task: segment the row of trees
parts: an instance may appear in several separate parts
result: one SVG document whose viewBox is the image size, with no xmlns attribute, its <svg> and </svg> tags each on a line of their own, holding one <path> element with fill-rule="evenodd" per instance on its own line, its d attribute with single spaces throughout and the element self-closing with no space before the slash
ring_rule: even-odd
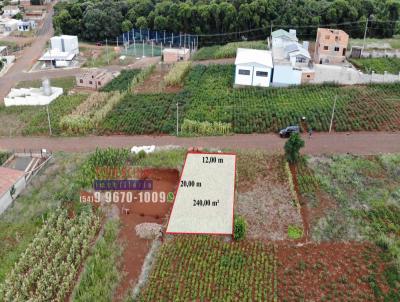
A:
<svg viewBox="0 0 400 302">
<path fill-rule="evenodd" d="M 272 24 L 274 29 L 281 28 L 296 28 L 301 37 L 311 39 L 315 34 L 317 27 L 321 25 L 347 23 L 336 27 L 346 30 L 353 37 L 361 37 L 364 32 L 364 28 L 367 17 L 371 20 L 369 27 L 369 36 L 380 37 L 388 37 L 393 35 L 396 30 L 395 22 L 399 19 L 400 0 L 394 0 L 278 0 L 186 0 L 125 0 L 121 1 L 113 0 L 75 0 L 66 2 L 60 2 L 55 6 L 54 25 L 57 32 L 67 34 L 77 34 L 85 40 L 94 41 L 114 38 L 118 35 L 133 28 L 146 28 L 171 32 L 183 32 L 195 34 L 207 34 L 243 31 L 258 28 L 263 29 L 231 36 L 224 36 L 224 39 L 231 40 L 245 36 L 249 38 L 260 38 L 269 32 Z M 207 43 L 217 40 L 209 38 L 202 38 Z"/>
</svg>

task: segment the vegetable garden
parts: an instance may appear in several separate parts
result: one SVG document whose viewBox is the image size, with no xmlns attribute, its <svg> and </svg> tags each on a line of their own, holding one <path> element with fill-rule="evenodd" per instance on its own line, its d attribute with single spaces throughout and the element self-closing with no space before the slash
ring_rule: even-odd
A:
<svg viewBox="0 0 400 302">
<path fill-rule="evenodd" d="M 276 291 L 277 281 L 275 276 L 277 271 L 274 247 L 260 242 L 226 243 L 218 239 L 207 236 L 180 236 L 166 243 L 162 246 L 147 284 L 139 296 L 138 301 L 273 301 L 277 301 Z"/>
<path fill-rule="evenodd" d="M 5 301 L 26 301 L 30 300 L 41 301 L 64 301 L 74 284 L 78 272 L 89 251 L 89 247 L 97 232 L 100 226 L 100 217 L 88 208 L 73 218 L 69 218 L 66 210 L 59 210 L 52 214 L 26 250 L 21 256 L 18 262 L 0 289 L 0 300 Z"/>
</svg>

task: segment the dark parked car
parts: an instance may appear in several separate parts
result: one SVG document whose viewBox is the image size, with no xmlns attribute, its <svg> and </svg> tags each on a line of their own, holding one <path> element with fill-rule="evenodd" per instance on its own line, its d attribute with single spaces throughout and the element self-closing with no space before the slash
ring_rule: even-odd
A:
<svg viewBox="0 0 400 302">
<path fill-rule="evenodd" d="M 300 127 L 298 126 L 288 126 L 288 127 L 281 130 L 279 132 L 280 137 L 285 138 L 283 137 L 288 137 L 293 133 L 299 133 L 300 131 Z"/>
</svg>

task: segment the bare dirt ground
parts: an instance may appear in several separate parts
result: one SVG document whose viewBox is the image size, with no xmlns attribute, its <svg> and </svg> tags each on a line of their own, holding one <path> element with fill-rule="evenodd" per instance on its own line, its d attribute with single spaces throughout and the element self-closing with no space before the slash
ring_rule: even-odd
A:
<svg viewBox="0 0 400 302">
<path fill-rule="evenodd" d="M 171 67 L 167 65 L 162 64 L 157 66 L 156 70 L 141 84 L 135 89 L 135 93 L 174 93 L 178 92 L 183 88 L 175 86 L 165 86 L 163 79 L 168 73 Z"/>
<path fill-rule="evenodd" d="M 140 275 L 143 263 L 151 245 L 151 240 L 142 239 L 136 235 L 135 229 L 136 225 L 147 222 L 162 224 L 166 223 L 166 216 L 172 207 L 172 203 L 162 203 L 158 202 L 140 203 L 138 196 L 139 191 L 134 191 L 133 196 L 138 198 L 132 203 L 117 203 L 120 215 L 120 219 L 122 224 L 119 235 L 119 239 L 124 248 L 122 258 L 122 262 L 124 274 L 114 296 L 114 301 L 122 301 L 133 287 Z M 140 173 L 140 179 L 149 179 L 153 180 L 153 192 L 165 192 L 166 196 L 170 192 L 174 192 L 179 180 L 179 171 L 172 169 L 148 169 Z M 128 209 L 128 213 L 123 209 Z"/>
<path fill-rule="evenodd" d="M 284 162 L 282 156 L 276 155 L 268 155 L 264 158 L 264 162 L 260 161 L 256 164 L 264 166 L 265 172 L 259 174 L 253 186 L 247 187 L 239 184 L 238 193 L 238 200 L 236 204 L 235 213 L 241 215 L 246 219 L 248 226 L 248 230 L 247 237 L 251 239 L 278 240 L 288 240 L 288 227 L 290 225 L 302 228 L 302 218 L 300 214 L 300 210 L 296 205 L 289 186 L 289 176 L 284 167 Z"/>
<path fill-rule="evenodd" d="M 374 245 L 366 243 L 323 243 L 321 244 L 308 244 L 295 246 L 282 244 L 277 246 L 278 270 L 278 301 L 349 301 L 356 302 L 375 301 L 375 297 L 368 276 L 375 274 L 378 284 L 381 284 L 381 278 L 384 265 L 380 260 L 379 253 L 379 249 Z M 383 286 L 384 291 L 388 289 Z"/>
<path fill-rule="evenodd" d="M 97 136 L 75 137 L 18 137 L 10 138 L 6 137 L 0 138 L 0 149 L 10 150 L 17 149 L 37 149 L 46 148 L 52 151 L 79 152 L 93 151 L 97 148 L 105 148 L 109 147 L 122 148 L 132 147 L 134 145 L 153 145 L 160 146 L 175 145 L 185 147 L 223 148 L 246 149 L 261 149 L 273 152 L 283 152 L 283 147 L 286 140 L 280 138 L 275 134 L 242 134 L 222 137 L 200 137 L 192 138 L 169 136 L 117 136 Z M 400 152 L 400 132 L 354 132 L 352 133 L 314 133 L 312 139 L 307 139 L 306 135 L 302 136 L 305 140 L 305 148 L 302 149 L 302 153 L 315 155 L 320 154 L 337 154 L 350 153 L 362 155 Z"/>
<path fill-rule="evenodd" d="M 223 59 L 213 59 L 207 60 L 193 61 L 192 65 L 203 65 L 220 64 L 234 64 L 235 60 L 235 58 L 227 58 Z"/>
</svg>

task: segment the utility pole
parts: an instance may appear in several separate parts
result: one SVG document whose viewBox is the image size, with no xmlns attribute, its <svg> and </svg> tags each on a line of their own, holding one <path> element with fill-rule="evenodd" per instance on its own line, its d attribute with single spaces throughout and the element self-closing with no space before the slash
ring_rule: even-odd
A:
<svg viewBox="0 0 400 302">
<path fill-rule="evenodd" d="M 177 101 L 176 106 L 177 111 L 176 116 L 176 135 L 179 136 L 179 104 Z"/>
<path fill-rule="evenodd" d="M 329 133 L 331 133 L 331 131 L 333 123 L 334 116 L 335 110 L 337 100 L 337 96 L 336 94 L 333 107 L 332 112 L 331 120 L 330 122 Z"/>
<path fill-rule="evenodd" d="M 106 37 L 106 47 L 107 59 L 108 65 L 110 65 L 109 56 L 108 44 L 108 40 Z"/>
<path fill-rule="evenodd" d="M 366 21 L 364 35 L 363 44 L 362 51 L 365 49 L 366 39 L 367 32 L 369 19 L 368 20 L 368 16 Z"/>
<path fill-rule="evenodd" d="M 52 136 L 52 131 L 50 117 L 48 105 L 46 105 L 46 108 L 48 120 L 49 130 L 50 136 Z"/>
<path fill-rule="evenodd" d="M 271 21 L 270 28 L 270 36 L 272 40 L 273 23 L 273 21 Z"/>
</svg>

